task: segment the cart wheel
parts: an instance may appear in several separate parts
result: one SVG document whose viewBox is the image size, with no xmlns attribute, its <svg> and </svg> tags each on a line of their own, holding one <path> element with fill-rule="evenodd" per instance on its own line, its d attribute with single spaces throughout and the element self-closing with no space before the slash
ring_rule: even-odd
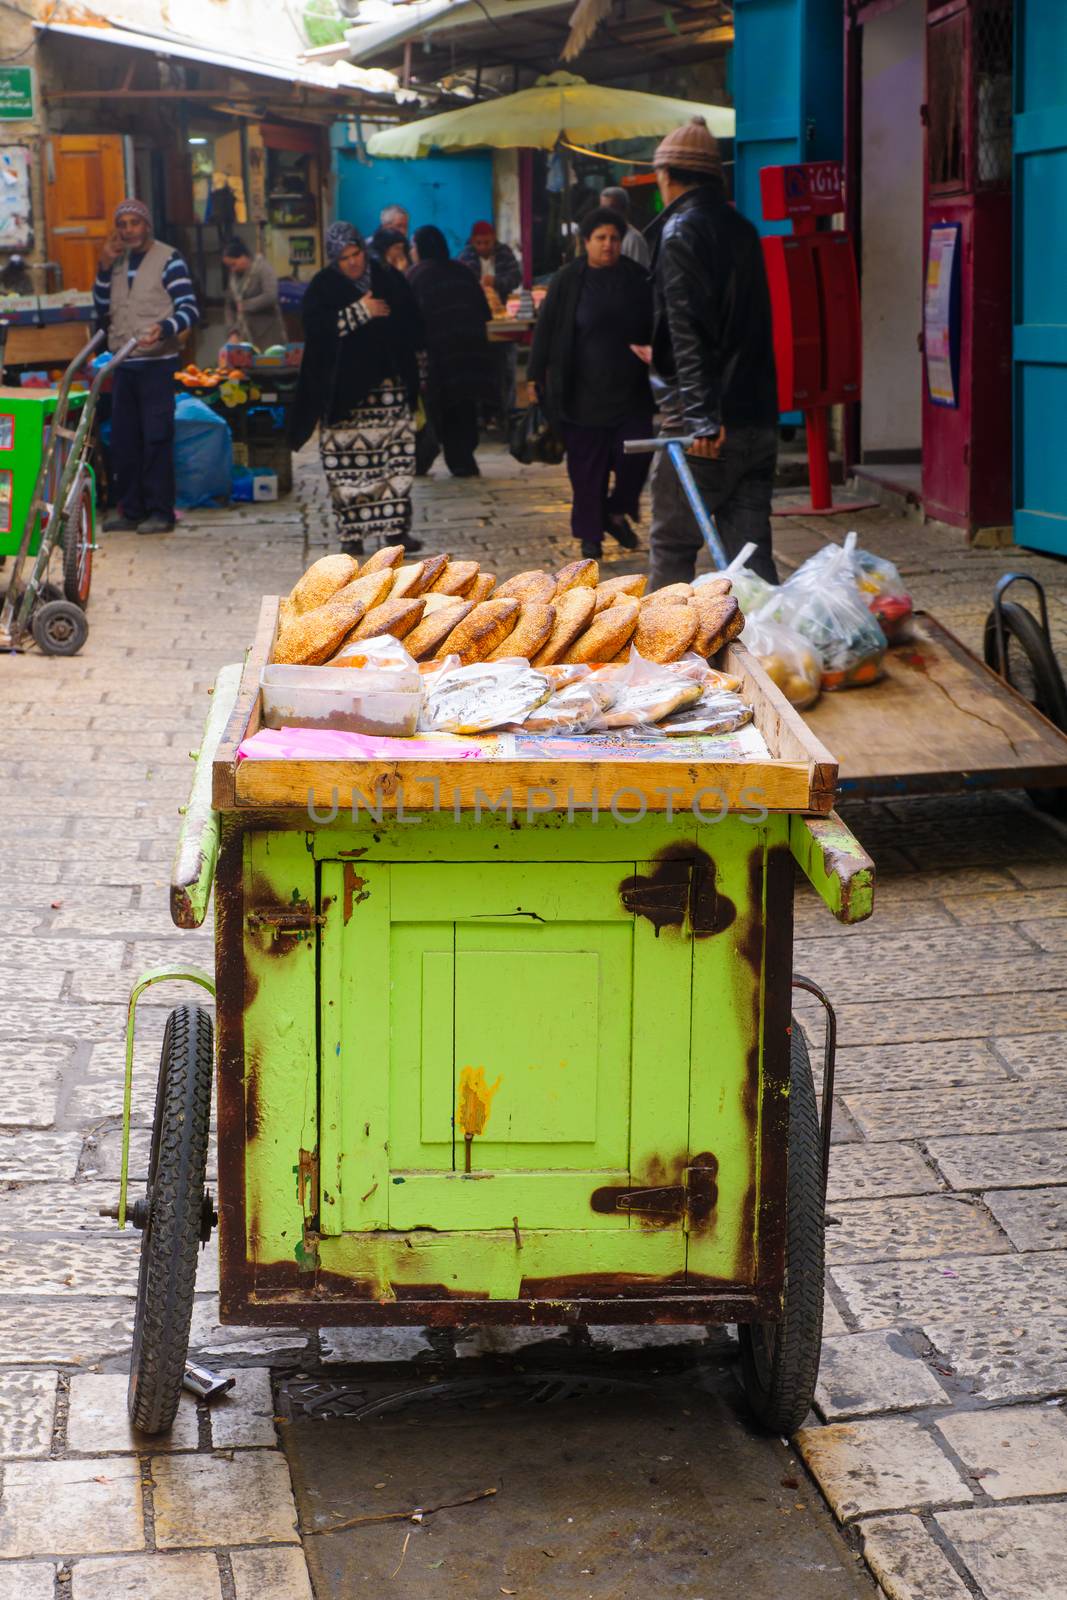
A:
<svg viewBox="0 0 1067 1600">
<path fill-rule="evenodd" d="M 822 1333 L 824 1284 L 824 1204 L 820 1126 L 807 1045 L 799 1025 L 794 1018 L 791 1037 L 786 1230 L 786 1260 L 781 1321 L 738 1325 L 745 1393 L 761 1427 L 788 1437 L 802 1424 L 811 1406 L 819 1368 Z"/>
<path fill-rule="evenodd" d="M 213 1060 L 212 1025 L 208 1012 L 197 1006 L 180 1006 L 171 1012 L 166 1025 L 160 1064 L 146 1199 L 135 1218 L 143 1228 L 127 1408 L 132 1424 L 146 1435 L 169 1431 L 178 1408 L 189 1339 L 199 1244 L 206 1241 L 213 1218 L 211 1198 L 205 1191 Z"/>
<path fill-rule="evenodd" d="M 36 644 L 46 655 L 73 656 L 82 648 L 88 636 L 88 624 L 81 609 L 66 599 L 57 599 L 35 607 L 31 622 L 31 630 Z"/>
<path fill-rule="evenodd" d="M 1049 641 L 1040 623 L 1024 606 L 1005 601 L 1001 607 L 1004 631 L 1005 675 L 1008 683 L 1050 721 L 1067 734 L 1067 688 Z M 1067 788 L 1028 789 L 1029 798 L 1038 809 L 1057 816 L 1067 816 Z M 999 671 L 994 613 L 986 619 L 984 638 L 984 660 L 995 671 Z"/>
<path fill-rule="evenodd" d="M 63 588 L 66 599 L 84 609 L 88 602 L 91 585 L 94 520 L 92 490 L 90 484 L 84 483 L 77 501 L 67 511 L 64 521 L 62 538 L 63 550 Z"/>
</svg>

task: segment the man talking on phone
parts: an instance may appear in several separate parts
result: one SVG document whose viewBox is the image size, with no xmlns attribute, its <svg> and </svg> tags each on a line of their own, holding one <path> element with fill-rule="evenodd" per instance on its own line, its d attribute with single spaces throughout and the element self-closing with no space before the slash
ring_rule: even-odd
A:
<svg viewBox="0 0 1067 1600">
<path fill-rule="evenodd" d="M 105 531 L 136 531 L 141 534 L 166 533 L 175 528 L 173 448 L 175 407 L 174 379 L 182 336 L 198 322 L 200 314 L 188 268 L 178 251 L 154 238 L 150 213 L 142 201 L 128 197 L 116 208 L 113 231 L 102 247 L 93 293 L 97 315 L 108 331 L 108 348 L 115 353 L 134 337 L 138 347 L 115 372 L 112 393 L 112 460 L 118 510 L 104 521 Z"/>
<path fill-rule="evenodd" d="M 757 544 L 748 566 L 770 582 L 779 582 L 772 552 L 770 510 L 777 451 L 778 404 L 770 306 L 761 243 L 756 229 L 727 201 L 718 146 L 703 118 L 697 117 L 666 136 L 654 152 L 655 176 L 665 208 L 644 231 L 652 253 L 654 315 L 651 360 L 653 395 L 661 415 L 660 434 L 694 439 L 687 457 L 708 511 L 715 516 L 720 539 L 731 558 L 749 541 Z M 657 450 L 652 469 L 649 591 L 692 579 L 703 539 L 666 450 Z"/>
</svg>

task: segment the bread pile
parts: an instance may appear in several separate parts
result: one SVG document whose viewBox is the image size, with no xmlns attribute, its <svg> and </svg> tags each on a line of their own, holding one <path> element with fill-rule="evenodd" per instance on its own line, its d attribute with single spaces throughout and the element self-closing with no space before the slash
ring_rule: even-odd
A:
<svg viewBox="0 0 1067 1600">
<path fill-rule="evenodd" d="M 423 663 L 458 654 L 462 665 L 522 656 L 535 667 L 627 661 L 633 645 L 647 661 L 669 663 L 692 651 L 708 659 L 741 633 L 745 619 L 725 577 L 693 587 L 680 582 L 646 596 L 644 576 L 600 578 L 598 563 L 590 558 L 571 562 L 554 575 L 527 570 L 500 583 L 475 562 L 437 554 L 402 566 L 404 550 L 400 545 L 382 548 L 361 565 L 349 555 L 331 555 L 314 562 L 281 605 L 274 662 L 306 666 L 328 663 L 348 644 L 386 634 L 402 640 L 411 657 Z"/>
</svg>

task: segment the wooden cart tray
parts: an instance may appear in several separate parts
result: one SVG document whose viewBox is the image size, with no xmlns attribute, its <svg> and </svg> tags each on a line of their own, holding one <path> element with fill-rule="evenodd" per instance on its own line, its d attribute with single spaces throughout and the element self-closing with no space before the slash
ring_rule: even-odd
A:
<svg viewBox="0 0 1067 1600">
<path fill-rule="evenodd" d="M 754 720 L 771 756 L 710 761 L 678 760 L 637 761 L 536 759 L 318 761 L 237 760 L 237 747 L 260 727 L 259 673 L 270 659 L 277 628 L 279 599 L 267 596 L 263 603 L 255 640 L 244 667 L 238 698 L 213 762 L 212 802 L 215 810 L 327 810 L 336 803 L 347 811 L 358 793 L 360 803 L 413 813 L 432 809 L 473 810 L 502 806 L 538 812 L 609 806 L 614 798 L 620 810 L 671 812 L 701 805 L 707 814 L 717 809 L 827 814 L 832 808 L 837 782 L 837 762 L 742 645 L 728 646 L 723 666 L 742 679 L 742 696 L 754 707 Z M 440 779 L 435 793 L 427 781 L 433 775 Z"/>
<path fill-rule="evenodd" d="M 814 734 L 834 751 L 840 767 L 839 794 L 873 797 L 895 794 L 965 792 L 981 788 L 1067 786 L 1067 738 L 931 616 L 921 612 L 916 617 L 914 642 L 886 652 L 884 678 L 871 687 L 826 694 L 804 717 Z"/>
</svg>

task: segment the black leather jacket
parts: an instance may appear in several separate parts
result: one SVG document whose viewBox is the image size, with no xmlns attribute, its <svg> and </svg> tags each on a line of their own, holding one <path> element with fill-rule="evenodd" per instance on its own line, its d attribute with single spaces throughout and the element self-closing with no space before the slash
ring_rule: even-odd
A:
<svg viewBox="0 0 1067 1600">
<path fill-rule="evenodd" d="M 721 185 L 712 182 L 684 192 L 644 230 L 651 249 L 654 286 L 654 320 L 652 350 L 653 394 L 670 425 L 701 436 L 713 436 L 721 428 L 775 426 L 779 417 L 770 306 L 760 237 L 753 225 L 728 203 Z"/>
</svg>

